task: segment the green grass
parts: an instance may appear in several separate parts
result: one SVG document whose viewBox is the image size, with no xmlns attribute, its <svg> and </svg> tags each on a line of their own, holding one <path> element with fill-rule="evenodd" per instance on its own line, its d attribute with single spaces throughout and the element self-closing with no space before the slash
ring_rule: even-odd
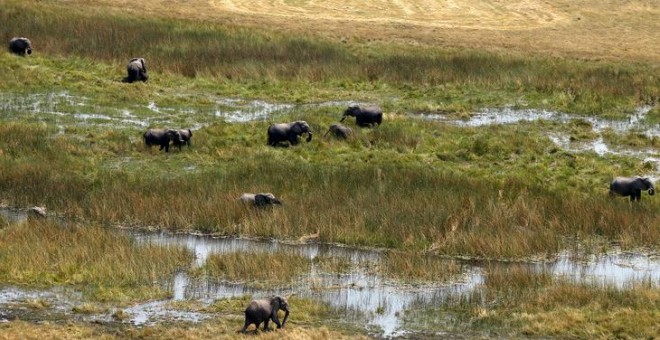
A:
<svg viewBox="0 0 660 340">
<path fill-rule="evenodd" d="M 412 46 L 399 43 L 360 42 L 345 44 L 312 36 L 292 36 L 269 30 L 240 27 L 201 20 L 169 19 L 110 9 L 104 10 L 88 6 L 7 1 L 0 18 L 3 23 L 2 36 L 11 36 L 18 32 L 31 38 L 35 46 L 35 59 L 42 56 L 67 58 L 71 71 L 54 78 L 43 77 L 43 67 L 18 72 L 10 65 L 4 67 L 4 74 L 15 74 L 7 81 L 42 88 L 72 84 L 84 92 L 91 87 L 101 98 L 110 96 L 119 101 L 143 97 L 152 86 L 134 86 L 136 92 L 117 91 L 118 84 L 106 89 L 108 82 L 116 82 L 123 77 L 127 60 L 138 55 L 146 58 L 152 74 L 152 82 L 162 87 L 199 88 L 245 97 L 267 97 L 294 102 L 317 100 L 348 99 L 381 100 L 388 97 L 396 100 L 382 102 L 391 111 L 469 111 L 483 106 L 528 105 L 574 112 L 622 117 L 636 106 L 656 103 L 659 86 L 656 66 L 642 64 L 543 58 L 536 56 L 507 55 L 475 50 Z M 95 69 L 101 73 L 91 74 L 86 71 Z"/>
</svg>

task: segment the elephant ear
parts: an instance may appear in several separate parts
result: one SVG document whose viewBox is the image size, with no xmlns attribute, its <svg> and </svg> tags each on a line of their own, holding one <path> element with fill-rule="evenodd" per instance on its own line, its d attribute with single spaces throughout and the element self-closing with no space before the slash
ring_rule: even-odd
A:
<svg viewBox="0 0 660 340">
<path fill-rule="evenodd" d="M 302 126 L 303 126 L 301 122 L 299 121 L 297 121 L 291 126 L 291 130 L 294 134 L 298 135 L 302 134 Z"/>
<path fill-rule="evenodd" d="M 278 296 L 274 296 L 270 298 L 270 304 L 272 308 L 273 311 L 278 311 L 281 304 L 281 298 Z"/>
</svg>

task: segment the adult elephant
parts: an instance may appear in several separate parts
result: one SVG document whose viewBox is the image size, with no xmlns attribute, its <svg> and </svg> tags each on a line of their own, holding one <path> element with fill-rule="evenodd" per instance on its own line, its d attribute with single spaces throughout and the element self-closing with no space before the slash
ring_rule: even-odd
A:
<svg viewBox="0 0 660 340">
<path fill-rule="evenodd" d="M 145 145 L 149 147 L 153 145 L 160 145 L 159 151 L 165 149 L 165 152 L 169 152 L 169 148 L 170 142 L 176 141 L 176 143 L 183 143 L 183 140 L 182 140 L 178 130 L 170 129 L 149 129 L 144 133 L 143 137 Z"/>
<path fill-rule="evenodd" d="M 350 105 L 345 111 L 340 122 L 342 122 L 347 118 L 345 117 L 351 116 L 356 118 L 356 124 L 361 127 L 370 127 L 382 124 L 382 111 L 380 107 L 375 105 L 361 108 L 357 105 Z"/>
<path fill-rule="evenodd" d="M 609 194 L 613 197 L 616 195 L 624 196 L 630 196 L 630 201 L 639 201 L 641 198 L 641 194 L 642 190 L 648 190 L 649 195 L 654 195 L 654 187 L 653 183 L 649 178 L 636 176 L 638 177 L 617 177 L 611 182 Z"/>
<path fill-rule="evenodd" d="M 132 58 L 127 65 L 127 76 L 124 80 L 125 82 L 132 83 L 135 81 L 147 81 L 148 77 L 146 65 L 144 58 Z"/>
<path fill-rule="evenodd" d="M 191 139 L 193 134 L 191 130 L 189 129 L 181 129 L 179 130 L 178 130 L 180 137 L 182 141 L 181 143 L 176 140 L 173 140 L 173 145 L 177 146 L 181 151 L 182 146 L 186 145 L 190 148 Z"/>
<path fill-rule="evenodd" d="M 243 193 L 239 198 L 240 201 L 254 205 L 256 207 L 262 207 L 276 205 L 274 204 L 280 205 L 283 203 L 271 193 L 259 193 L 255 194 L 251 193 Z"/>
<path fill-rule="evenodd" d="M 347 139 L 352 133 L 352 129 L 341 124 L 336 123 L 330 125 L 328 131 L 323 135 L 325 136 L 329 133 L 330 133 L 336 138 L 343 139 Z"/>
<path fill-rule="evenodd" d="M 272 296 L 265 299 L 253 300 L 248 306 L 245 311 L 245 323 L 241 332 L 245 333 L 250 324 L 254 324 L 258 330 L 260 324 L 264 322 L 263 330 L 267 331 L 269 330 L 268 326 L 270 319 L 276 324 L 278 329 L 284 327 L 285 324 L 289 315 L 289 309 L 287 300 L 285 297 L 277 296 Z M 279 323 L 278 311 L 280 310 L 284 311 L 285 315 L 283 321 Z"/>
<path fill-rule="evenodd" d="M 9 45 L 9 50 L 13 53 L 21 56 L 32 55 L 32 45 L 30 40 L 24 37 L 15 37 L 10 40 Z"/>
<path fill-rule="evenodd" d="M 277 146 L 279 143 L 288 141 L 291 145 L 298 145 L 298 137 L 306 133 L 308 134 L 306 141 L 309 142 L 312 140 L 312 132 L 306 121 L 297 121 L 296 122 L 271 124 L 268 129 L 268 145 L 273 146 Z"/>
</svg>

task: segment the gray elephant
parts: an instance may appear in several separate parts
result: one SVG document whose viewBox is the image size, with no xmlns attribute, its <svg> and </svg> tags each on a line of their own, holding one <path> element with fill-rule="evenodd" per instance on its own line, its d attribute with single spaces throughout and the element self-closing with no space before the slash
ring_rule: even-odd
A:
<svg viewBox="0 0 660 340">
<path fill-rule="evenodd" d="M 330 125 L 328 131 L 323 135 L 325 136 L 329 133 L 330 133 L 336 138 L 343 139 L 347 139 L 351 134 L 352 136 L 352 129 L 341 124 L 336 123 Z"/>
<path fill-rule="evenodd" d="M 176 140 L 173 140 L 173 145 L 177 146 L 181 151 L 182 146 L 187 145 L 190 147 L 191 139 L 193 134 L 191 130 L 189 129 L 181 129 L 179 130 L 178 130 L 180 137 L 182 141 L 181 143 Z"/>
<path fill-rule="evenodd" d="M 273 146 L 277 146 L 281 142 L 288 142 L 292 145 L 297 145 L 299 136 L 305 133 L 309 134 L 306 140 L 309 143 L 312 139 L 312 132 L 306 121 L 297 121 L 290 123 L 283 123 L 271 124 L 268 129 L 268 145 Z"/>
<path fill-rule="evenodd" d="M 254 205 L 255 207 L 259 207 L 272 206 L 276 204 L 281 206 L 282 202 L 271 193 L 259 193 L 255 194 L 251 193 L 243 193 L 239 198 L 240 201 Z"/>
<path fill-rule="evenodd" d="M 649 178 L 636 176 L 638 177 L 617 177 L 611 182 L 609 194 L 612 198 L 617 195 L 624 196 L 630 196 L 630 201 L 639 201 L 641 198 L 641 194 L 642 190 L 648 190 L 649 195 L 654 195 L 654 187 L 653 183 Z"/>
<path fill-rule="evenodd" d="M 178 130 L 170 129 L 149 129 L 144 133 L 143 137 L 145 145 L 149 147 L 153 145 L 160 145 L 159 151 L 165 149 L 165 152 L 169 152 L 169 148 L 170 142 L 174 142 L 182 144 L 185 142 L 182 140 Z"/>
<path fill-rule="evenodd" d="M 342 122 L 347 118 L 345 117 L 351 116 L 356 118 L 356 124 L 361 127 L 370 127 L 382 124 L 382 117 L 383 113 L 380 107 L 375 105 L 361 108 L 357 105 L 352 105 L 347 108 L 343 114 L 341 121 Z"/>
<path fill-rule="evenodd" d="M 258 330 L 260 324 L 264 322 L 263 330 L 267 331 L 269 330 L 268 326 L 270 319 L 276 324 L 278 329 L 284 327 L 285 324 L 289 315 L 289 309 L 287 300 L 285 297 L 277 296 L 272 296 L 267 299 L 253 300 L 248 306 L 245 311 L 245 324 L 241 331 L 244 334 L 250 324 L 254 324 Z M 280 310 L 284 311 L 285 315 L 282 323 L 279 322 L 278 311 Z"/>
<path fill-rule="evenodd" d="M 32 45 L 30 40 L 24 37 L 15 37 L 10 40 L 9 45 L 9 50 L 13 53 L 21 56 L 32 55 Z"/>
<path fill-rule="evenodd" d="M 135 81 L 147 81 L 149 77 L 148 77 L 146 65 L 144 58 L 132 58 L 127 65 L 127 76 L 124 80 L 124 82 L 132 83 Z"/>
</svg>

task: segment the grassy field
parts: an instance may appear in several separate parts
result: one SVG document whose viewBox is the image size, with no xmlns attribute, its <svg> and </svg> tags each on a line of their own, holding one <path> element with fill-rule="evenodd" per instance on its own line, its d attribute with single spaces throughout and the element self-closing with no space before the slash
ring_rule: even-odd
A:
<svg viewBox="0 0 660 340">
<path fill-rule="evenodd" d="M 658 174 L 654 161 L 642 161 L 634 152 L 650 152 L 657 157 L 660 139 L 632 130 L 623 134 L 610 129 L 597 133 L 585 119 L 567 122 L 545 121 L 468 128 L 420 117 L 430 113 L 463 120 L 488 107 L 561 111 L 573 116 L 626 121 L 639 107 L 651 107 L 641 124 L 660 123 L 660 75 L 659 6 L 650 1 L 613 2 L 463 1 L 452 6 L 426 1 L 317 2 L 233 1 L 66 1 L 0 0 L 0 37 L 6 41 L 17 34 L 32 39 L 35 54 L 25 59 L 0 51 L 0 205 L 16 207 L 42 206 L 81 225 L 65 229 L 49 222 L 11 225 L 0 220 L 0 282 L 28 286 L 85 286 L 89 302 L 81 310 L 95 309 L 95 303 L 122 303 L 167 297 L 169 293 L 152 283 L 191 263 L 191 254 L 179 248 L 140 247 L 104 228 L 108 226 L 144 227 L 227 236 L 265 237 L 295 241 L 313 234 L 318 241 L 390 249 L 379 275 L 414 284 L 436 280 L 459 271 L 427 256 L 509 260 L 548 259 L 567 247 L 597 254 L 614 245 L 654 253 L 660 246 L 660 200 L 645 193 L 640 204 L 607 197 L 608 183 L 616 175 Z M 545 337 L 633 337 L 637 334 L 653 336 L 656 313 L 657 287 L 643 287 L 629 291 L 576 285 L 528 273 L 491 272 L 482 298 L 441 307 L 432 313 L 450 314 L 458 334 Z M 26 331 L 22 322 L 2 324 L 0 337 L 73 334 L 79 337 L 202 338 L 216 333 L 231 338 L 241 322 L 235 311 L 247 302 L 239 299 L 210 307 L 212 312 L 234 311 L 228 318 L 218 317 L 218 323 L 164 325 L 150 328 L 92 326 L 81 323 L 32 325 Z M 288 283 L 310 260 L 290 255 L 266 256 L 231 254 L 211 257 L 204 269 L 214 278 L 241 282 L 260 281 L 275 285 Z M 348 102 L 379 103 L 385 111 L 385 124 L 375 129 L 360 129 L 346 142 L 321 137 L 330 124 L 338 121 Z M 360 337 L 361 331 L 340 332 L 337 323 L 324 324 L 328 307 L 301 300 L 296 304 L 314 316 L 285 331 L 292 338 Z M 288 148 L 266 147 L 266 129 L 271 122 L 307 120 L 315 133 L 312 142 Z M 141 136 L 147 127 L 194 128 L 192 147 L 165 153 L 144 147 Z M 599 139 L 633 152 L 601 155 L 563 149 L 548 138 L 558 134 L 577 144 Z M 274 192 L 285 204 L 272 210 L 254 210 L 235 201 L 242 192 Z M 217 112 L 258 105 L 288 109 L 268 111 L 264 119 L 228 124 Z M 122 84 L 127 60 L 138 55 L 146 58 L 151 80 L 135 84 Z M 327 270 L 341 272 L 345 264 L 328 261 Z M 287 275 L 257 270 L 263 262 Z M 426 325 L 440 332 L 447 324 L 431 320 Z"/>
</svg>

